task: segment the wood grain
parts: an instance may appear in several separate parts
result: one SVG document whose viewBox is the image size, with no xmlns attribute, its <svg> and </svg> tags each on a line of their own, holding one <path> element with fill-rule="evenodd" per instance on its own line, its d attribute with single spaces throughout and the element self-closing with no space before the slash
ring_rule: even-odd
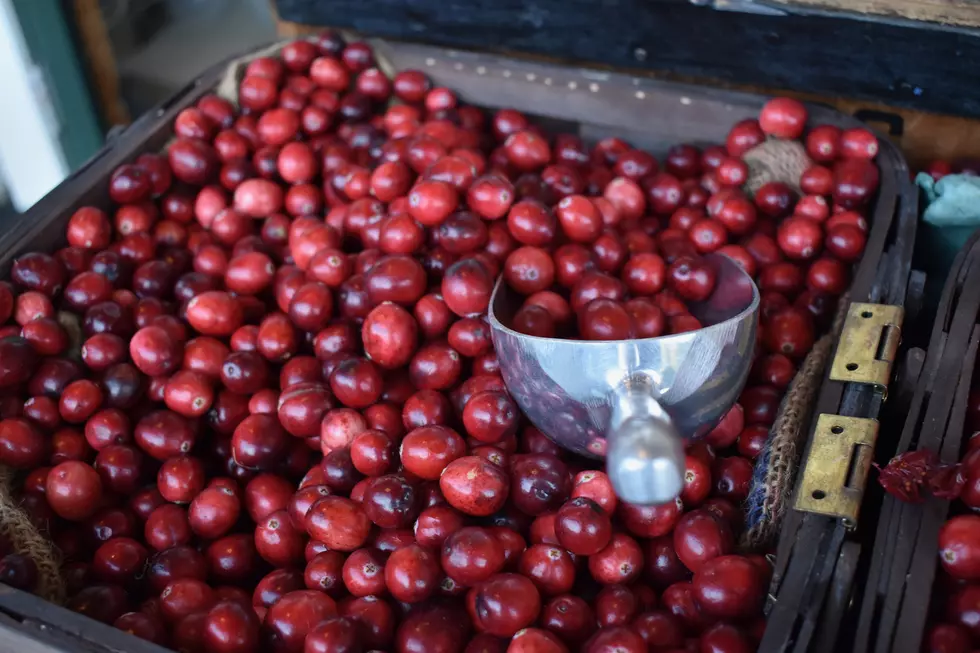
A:
<svg viewBox="0 0 980 653">
<path fill-rule="evenodd" d="M 769 0 L 774 4 L 785 5 L 789 8 L 805 7 L 827 11 L 853 13 L 890 18 L 896 18 L 968 27 L 980 27 L 980 3 L 976 0 L 791 0 Z"/>
</svg>

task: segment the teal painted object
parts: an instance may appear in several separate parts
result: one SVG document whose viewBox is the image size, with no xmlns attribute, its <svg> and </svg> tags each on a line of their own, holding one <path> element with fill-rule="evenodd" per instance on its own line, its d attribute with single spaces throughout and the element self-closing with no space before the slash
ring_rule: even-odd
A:
<svg viewBox="0 0 980 653">
<path fill-rule="evenodd" d="M 87 74 L 68 19 L 65 12 L 70 10 L 70 4 L 52 0 L 13 0 L 13 6 L 32 60 L 44 72 L 44 80 L 60 127 L 58 137 L 67 163 L 72 170 L 78 168 L 101 148 L 104 142 L 104 131 L 89 88 Z"/>
<path fill-rule="evenodd" d="M 970 237 L 980 226 L 980 178 L 966 175 L 949 175 L 936 182 L 929 174 L 921 173 L 915 178 L 923 196 L 920 205 L 924 207 L 916 245 L 916 251 L 913 266 L 927 274 L 927 285 L 926 290 L 927 308 L 932 308 L 930 299 L 935 298 L 936 303 L 956 255 Z"/>
</svg>

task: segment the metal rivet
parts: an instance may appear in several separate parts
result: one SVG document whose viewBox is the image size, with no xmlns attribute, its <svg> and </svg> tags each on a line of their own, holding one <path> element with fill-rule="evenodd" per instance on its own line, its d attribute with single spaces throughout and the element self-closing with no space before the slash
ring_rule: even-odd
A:
<svg viewBox="0 0 980 653">
<path fill-rule="evenodd" d="M 528 73 L 526 76 L 527 81 L 535 81 L 536 77 L 537 76 L 533 73 Z"/>
<path fill-rule="evenodd" d="M 693 102 L 690 98 L 686 97 L 681 97 L 680 99 L 680 103 L 685 106 L 689 105 Z"/>
<path fill-rule="evenodd" d="M 459 71 L 463 70 L 464 66 L 462 63 L 458 63 L 454 64 L 454 69 L 458 71 Z"/>
<path fill-rule="evenodd" d="M 425 64 L 428 66 L 434 66 L 436 62 L 435 59 L 430 57 L 425 60 Z"/>
<path fill-rule="evenodd" d="M 645 99 L 646 95 L 645 92 L 641 91 L 637 91 L 634 96 L 638 99 Z"/>
<path fill-rule="evenodd" d="M 577 83 L 574 81 L 570 81 L 568 84 L 568 89 L 573 90 L 577 89 Z"/>
<path fill-rule="evenodd" d="M 636 60 L 641 61 L 645 61 L 647 57 L 647 51 L 641 47 L 635 48 L 633 53 Z"/>
<path fill-rule="evenodd" d="M 486 73 L 486 68 L 483 66 L 478 66 L 476 69 L 477 74 L 478 74 L 482 75 Z"/>
<path fill-rule="evenodd" d="M 545 85 L 552 85 L 553 81 L 550 77 L 548 77 L 544 79 L 543 82 Z"/>
<path fill-rule="evenodd" d="M 506 78 L 512 77 L 511 76 L 512 72 L 508 70 L 504 70 L 502 73 L 502 76 Z"/>
<path fill-rule="evenodd" d="M 589 86 L 589 90 L 592 92 L 598 92 L 600 89 L 599 85 L 595 83 L 591 83 Z"/>
</svg>

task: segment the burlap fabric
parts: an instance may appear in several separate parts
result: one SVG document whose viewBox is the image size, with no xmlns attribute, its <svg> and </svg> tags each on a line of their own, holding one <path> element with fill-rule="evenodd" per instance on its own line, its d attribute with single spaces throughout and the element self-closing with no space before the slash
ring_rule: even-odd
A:
<svg viewBox="0 0 980 653">
<path fill-rule="evenodd" d="M 49 602 L 61 604 L 65 601 L 66 593 L 65 584 L 60 572 L 61 559 L 58 550 L 48 538 L 31 521 L 27 514 L 20 508 L 15 495 L 15 472 L 6 466 L 0 466 L 0 531 L 12 544 L 16 552 L 30 557 L 35 562 L 38 572 L 37 594 Z"/>
</svg>

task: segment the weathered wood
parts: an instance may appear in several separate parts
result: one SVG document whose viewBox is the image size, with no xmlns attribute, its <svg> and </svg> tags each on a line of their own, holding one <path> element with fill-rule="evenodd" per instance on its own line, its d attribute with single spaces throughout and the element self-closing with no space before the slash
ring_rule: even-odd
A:
<svg viewBox="0 0 980 653">
<path fill-rule="evenodd" d="M 438 0 L 331 0 L 277 0 L 279 16 L 291 22 L 349 28 L 367 34 L 422 41 L 452 47 L 546 55 L 573 62 L 591 62 L 624 69 L 655 71 L 693 78 L 811 92 L 824 96 L 857 98 L 886 104 L 956 115 L 980 116 L 980 85 L 976 85 L 976 62 L 980 60 L 980 37 L 965 32 L 927 29 L 825 16 L 768 16 L 719 11 L 693 5 L 686 0 L 537 0 L 530 5 L 522 0 L 472 0 L 462 5 L 448 5 Z"/>
<path fill-rule="evenodd" d="M 790 9 L 813 8 L 827 11 L 858 14 L 867 16 L 930 22 L 968 27 L 980 27 L 980 3 L 975 0 L 767 0 L 772 4 L 783 5 Z"/>
</svg>

